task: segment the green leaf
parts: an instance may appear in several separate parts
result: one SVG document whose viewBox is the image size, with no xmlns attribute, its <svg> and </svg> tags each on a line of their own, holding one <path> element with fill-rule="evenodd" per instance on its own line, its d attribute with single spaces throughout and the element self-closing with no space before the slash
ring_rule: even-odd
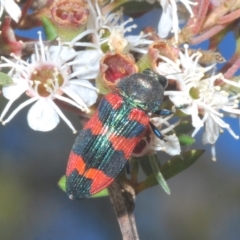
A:
<svg viewBox="0 0 240 240">
<path fill-rule="evenodd" d="M 91 198 L 105 197 L 109 195 L 107 188 L 106 188 L 101 191 L 95 194 L 90 197 Z"/>
<path fill-rule="evenodd" d="M 158 159 L 157 160 L 157 155 L 155 154 L 153 155 L 149 155 L 149 160 L 152 167 L 153 173 L 154 174 L 156 179 L 159 184 L 167 194 L 170 194 L 170 190 L 167 183 L 164 178 L 160 170 L 159 169 L 157 161 Z"/>
<path fill-rule="evenodd" d="M 165 179 L 168 179 L 174 176 L 183 171 L 192 165 L 205 151 L 203 150 L 190 150 L 178 156 L 175 156 L 160 167 L 160 169 Z"/>
<path fill-rule="evenodd" d="M 203 150 L 191 150 L 181 154 L 181 156 L 175 156 L 160 167 L 160 171 L 164 179 L 167 180 L 183 171 L 192 165 L 205 151 Z M 159 184 L 158 179 L 157 181 L 156 176 L 153 172 L 153 174 L 149 175 L 147 179 L 140 183 L 138 185 L 135 189 L 136 194 L 146 189 L 156 185 Z"/>
<path fill-rule="evenodd" d="M 180 134 L 179 136 L 178 134 L 178 137 L 180 144 L 185 146 L 190 145 L 192 145 L 195 141 L 196 140 L 192 137 L 188 135 L 184 134 Z"/>
<path fill-rule="evenodd" d="M 187 121 L 182 121 L 179 125 L 174 128 L 174 130 L 177 136 L 181 134 L 187 134 L 193 130 L 194 129 L 191 122 L 186 120 Z"/>
<path fill-rule="evenodd" d="M 64 174 L 60 179 L 58 183 L 58 185 L 62 191 L 63 190 L 65 193 L 66 191 L 66 177 Z M 104 189 L 96 194 L 93 195 L 89 198 L 95 198 L 108 196 L 109 195 L 108 192 L 107 188 Z"/>
<path fill-rule="evenodd" d="M 2 72 L 0 72 L 0 86 L 9 85 L 7 84 L 12 84 L 13 82 L 11 77 L 6 74 Z"/>
<path fill-rule="evenodd" d="M 66 177 L 67 176 L 63 175 L 58 182 L 58 185 L 60 188 L 61 189 L 65 192 L 66 192 Z"/>
<path fill-rule="evenodd" d="M 42 18 L 42 22 L 44 30 L 44 31 L 46 35 L 47 40 L 51 41 L 58 37 L 58 35 L 57 30 L 55 26 L 49 18 L 43 16 Z"/>
<path fill-rule="evenodd" d="M 149 160 L 149 156 L 147 155 L 148 156 L 143 156 L 138 158 L 134 158 L 133 157 L 134 161 L 138 161 L 140 164 L 141 168 L 145 174 L 147 176 L 151 175 L 153 172 L 151 164 Z M 158 164 L 159 166 L 159 163 Z"/>
</svg>

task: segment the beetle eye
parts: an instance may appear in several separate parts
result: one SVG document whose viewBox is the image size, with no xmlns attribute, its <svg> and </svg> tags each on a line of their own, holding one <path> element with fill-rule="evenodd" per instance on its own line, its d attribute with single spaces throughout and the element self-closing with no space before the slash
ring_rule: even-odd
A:
<svg viewBox="0 0 240 240">
<path fill-rule="evenodd" d="M 163 86 L 164 90 L 167 86 L 168 84 L 168 82 L 167 78 L 161 75 L 158 75 L 158 79 L 159 83 Z"/>
</svg>

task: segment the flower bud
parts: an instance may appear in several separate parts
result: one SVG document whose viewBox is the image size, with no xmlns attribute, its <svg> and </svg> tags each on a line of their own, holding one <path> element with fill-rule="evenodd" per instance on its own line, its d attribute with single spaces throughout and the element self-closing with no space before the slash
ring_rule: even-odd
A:
<svg viewBox="0 0 240 240">
<path fill-rule="evenodd" d="M 0 53 L 2 55 L 9 55 L 13 52 L 16 56 L 20 56 L 23 48 L 24 48 L 24 43 L 21 41 L 17 41 L 15 37 L 14 32 L 10 25 L 11 23 L 11 19 L 10 17 L 6 17 L 1 28 L 0 40 L 0 44 L 1 48 Z"/>
<path fill-rule="evenodd" d="M 166 57 L 169 59 L 170 59 L 175 62 L 178 58 L 179 49 L 172 46 L 163 41 L 157 41 L 150 45 L 149 48 L 148 52 L 149 58 L 150 61 L 153 69 L 155 69 L 162 60 L 159 57 L 159 55 Z"/>
<path fill-rule="evenodd" d="M 50 18 L 53 22 L 55 26 L 57 29 L 59 37 L 64 41 L 69 41 L 71 40 L 84 30 L 88 19 L 89 14 L 89 10 L 88 6 L 86 2 L 82 0 L 61 0 L 56 2 L 50 6 L 51 18 Z"/>
<path fill-rule="evenodd" d="M 138 68 L 132 55 L 128 54 L 123 54 L 107 53 L 102 59 L 100 63 L 100 67 L 101 79 L 98 79 L 97 84 L 99 84 L 101 90 L 101 86 L 105 87 L 108 91 L 110 90 L 114 90 L 118 80 L 127 76 L 138 72 Z"/>
</svg>

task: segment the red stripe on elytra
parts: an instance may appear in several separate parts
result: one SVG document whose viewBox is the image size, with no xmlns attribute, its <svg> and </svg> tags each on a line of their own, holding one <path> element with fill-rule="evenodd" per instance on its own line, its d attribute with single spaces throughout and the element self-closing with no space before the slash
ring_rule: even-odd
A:
<svg viewBox="0 0 240 240">
<path fill-rule="evenodd" d="M 114 110 L 118 109 L 122 106 L 123 102 L 123 99 L 119 94 L 115 93 L 109 93 L 111 94 L 107 94 L 105 97 L 105 98 Z"/>
<path fill-rule="evenodd" d="M 68 163 L 66 172 L 66 176 L 68 176 L 76 169 L 80 175 L 84 176 L 84 177 L 92 180 L 93 181 L 91 185 L 90 193 L 93 194 L 100 191 L 101 190 L 109 185 L 114 179 L 104 174 L 104 172 L 100 170 L 92 168 L 90 168 L 86 170 L 85 167 L 86 165 L 81 156 L 78 155 L 71 151 Z"/>
<path fill-rule="evenodd" d="M 125 159 L 128 159 L 130 156 L 134 148 L 140 140 L 141 138 L 144 134 L 144 131 L 142 134 L 136 137 L 132 138 L 126 138 L 122 136 L 118 136 L 113 133 L 109 136 L 109 141 L 111 141 L 111 143 L 115 151 L 123 151 Z"/>
<path fill-rule="evenodd" d="M 98 111 L 96 111 L 96 112 L 89 121 L 84 128 L 87 129 L 91 129 L 92 134 L 94 135 L 98 135 L 102 133 L 103 129 L 103 124 L 99 118 L 98 113 Z"/>
<path fill-rule="evenodd" d="M 85 170 L 85 165 L 86 165 L 84 161 L 81 156 L 76 154 L 72 151 L 71 150 L 70 154 L 67 167 L 66 171 L 66 175 L 69 176 L 72 172 L 73 170 L 77 169 L 77 170 L 80 175 L 84 175 L 83 174 Z"/>
<path fill-rule="evenodd" d="M 149 116 L 143 111 L 139 109 L 135 108 L 133 108 L 128 115 L 128 119 L 134 121 L 136 121 L 143 125 L 148 125 L 149 123 Z"/>
<path fill-rule="evenodd" d="M 91 185 L 90 192 L 92 194 L 98 192 L 109 185 L 114 179 L 104 174 L 104 172 L 100 170 L 92 168 L 91 168 L 87 170 L 84 176 L 85 177 L 92 180 L 93 181 Z"/>
</svg>

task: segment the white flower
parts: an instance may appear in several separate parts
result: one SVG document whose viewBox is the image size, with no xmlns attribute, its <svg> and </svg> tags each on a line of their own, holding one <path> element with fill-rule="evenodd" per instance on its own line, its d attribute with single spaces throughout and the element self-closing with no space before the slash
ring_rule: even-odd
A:
<svg viewBox="0 0 240 240">
<path fill-rule="evenodd" d="M 175 127 L 179 124 L 179 121 L 174 124 L 169 124 L 168 121 L 172 116 L 173 115 L 164 118 L 162 117 L 157 117 L 151 118 L 151 121 L 156 128 L 161 131 L 162 136 L 163 134 L 164 140 L 158 138 L 150 127 L 145 136 L 141 141 L 139 146 L 134 150 L 133 155 L 133 156 L 138 157 L 154 153 L 157 151 L 164 151 L 170 155 L 175 156 L 173 155 L 178 155 L 181 153 L 181 149 L 179 141 L 177 137 L 174 133 L 169 135 L 169 133 L 167 136 L 167 133 L 172 132 Z M 162 127 L 165 126 L 165 128 Z"/>
<path fill-rule="evenodd" d="M 27 118 L 29 126 L 34 130 L 43 131 L 49 131 L 56 127 L 59 122 L 59 118 L 60 116 L 75 133 L 76 131 L 72 124 L 65 116 L 53 100 L 59 100 L 71 105 L 83 111 L 88 112 L 89 110 L 88 106 L 90 106 L 96 102 L 97 96 L 96 90 L 90 82 L 86 80 L 82 80 L 75 78 L 75 74 L 65 62 L 71 61 L 76 55 L 76 53 L 71 47 L 63 47 L 59 42 L 58 46 L 45 47 L 39 33 L 39 42 L 35 46 L 35 53 L 31 57 L 30 62 L 26 62 L 15 56 L 16 61 L 14 62 L 2 57 L 5 63 L 0 64 L 0 67 L 8 67 L 12 68 L 8 74 L 12 77 L 14 84 L 6 86 L 4 86 L 2 90 L 3 94 L 9 101 L 0 116 L 2 123 L 4 124 L 11 120 L 22 108 L 34 102 L 36 103 L 29 110 Z M 29 96 L 29 99 L 22 103 L 5 119 L 4 118 L 11 106 L 24 92 Z"/>
<path fill-rule="evenodd" d="M 191 6 L 192 4 L 193 6 L 197 5 L 197 2 L 195 2 L 187 0 L 158 0 L 162 8 L 162 12 L 161 17 L 159 21 L 158 28 L 158 33 L 161 38 L 166 38 L 172 30 L 175 40 L 176 44 L 178 41 L 178 34 L 180 30 L 179 27 L 179 21 L 182 19 L 179 19 L 180 17 L 178 13 L 181 9 L 182 8 L 178 8 L 179 4 L 177 3 L 179 3 L 185 6 L 190 15 L 190 17 L 194 17 L 193 12 Z"/>
<path fill-rule="evenodd" d="M 78 55 L 74 61 L 70 63 L 72 65 L 77 76 L 81 76 L 87 72 L 91 75 L 91 78 L 96 78 L 99 72 L 99 68 L 100 62 L 105 53 L 103 49 L 105 44 L 108 46 L 110 51 L 119 53 L 133 51 L 145 54 L 147 53 L 147 47 L 152 41 L 146 39 L 147 35 L 141 33 L 138 35 L 131 35 L 125 36 L 127 32 L 130 32 L 133 28 L 137 28 L 135 24 L 128 26 L 126 26 L 134 20 L 130 18 L 123 22 L 123 14 L 122 10 L 109 14 L 106 16 L 102 13 L 99 7 L 97 1 L 94 8 L 90 0 L 88 3 L 90 10 L 89 20 L 87 25 L 87 29 L 76 37 L 69 43 L 64 43 L 71 46 L 82 47 L 87 47 L 88 49 L 82 51 L 78 51 Z M 91 34 L 92 42 L 79 42 L 82 38 Z M 140 49 L 138 45 L 145 46 L 145 48 L 141 47 Z"/>
<path fill-rule="evenodd" d="M 18 22 L 21 16 L 21 10 L 17 4 L 16 4 L 14 0 L 0 0 L 0 17 L 1 17 L 4 10 L 5 8 L 5 10 L 11 17 L 15 22 Z"/>
<path fill-rule="evenodd" d="M 181 149 L 179 141 L 176 135 L 175 134 L 167 135 L 165 135 L 169 132 L 173 131 L 173 129 L 180 123 L 178 122 L 177 122 L 173 124 L 169 124 L 168 121 L 172 116 L 170 116 L 165 118 L 159 117 L 152 118 L 151 121 L 158 129 L 161 129 L 161 132 L 164 137 L 164 140 L 159 139 L 153 132 L 153 134 L 152 141 L 150 147 L 156 151 L 164 151 L 170 155 L 179 155 L 181 151 Z M 164 125 L 167 127 L 163 128 L 163 126 Z"/>
<path fill-rule="evenodd" d="M 158 72 L 164 75 L 170 72 L 174 73 L 167 76 L 169 79 L 176 80 L 178 91 L 165 91 L 165 96 L 167 94 L 176 107 L 183 105 L 187 107 L 180 109 L 186 114 L 192 116 L 192 124 L 195 128 L 195 129 L 191 136 L 195 136 L 201 127 L 205 126 L 205 130 L 203 134 L 203 143 L 206 144 L 208 143 L 214 145 L 219 136 L 219 134 L 223 129 L 227 129 L 232 136 L 236 139 L 240 138 L 232 130 L 230 126 L 222 119 L 224 115 L 223 112 L 240 115 L 240 111 L 238 108 L 238 95 L 231 96 L 230 94 L 220 88 L 215 86 L 215 80 L 221 79 L 230 84 L 234 84 L 232 82 L 223 78 L 222 74 L 213 75 L 207 78 L 205 77 L 205 73 L 207 73 L 215 67 L 215 65 L 203 67 L 198 64 L 198 61 L 201 56 L 201 52 L 196 52 L 190 57 L 188 53 L 188 46 L 185 44 L 185 55 L 180 51 L 178 60 L 176 63 L 162 56 L 158 56 L 166 62 L 160 62 L 158 66 Z M 215 159 L 215 150 L 212 148 L 213 155 L 213 159 Z"/>
</svg>

